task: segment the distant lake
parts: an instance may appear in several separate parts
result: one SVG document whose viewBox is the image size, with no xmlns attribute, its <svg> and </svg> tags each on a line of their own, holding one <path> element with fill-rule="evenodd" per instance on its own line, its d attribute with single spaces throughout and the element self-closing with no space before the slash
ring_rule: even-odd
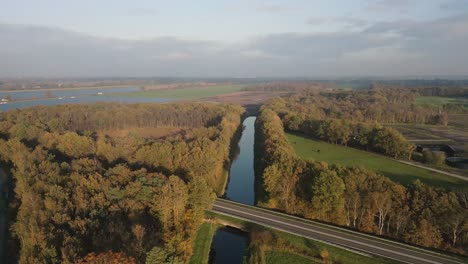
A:
<svg viewBox="0 0 468 264">
<path fill-rule="evenodd" d="M 88 88 L 80 89 L 69 89 L 57 90 L 25 91 L 10 91 L 6 92 L 4 91 L 0 91 L 0 99 L 7 95 L 12 96 L 10 97 L 14 100 L 41 99 L 46 98 L 45 93 L 47 92 L 51 95 L 48 97 L 65 97 L 89 95 L 96 95 L 99 93 L 107 94 L 116 93 L 120 93 L 140 91 L 140 87 L 116 87 L 112 88 L 96 88 L 86 89 Z"/>
<path fill-rule="evenodd" d="M 127 97 L 116 96 L 112 95 L 105 95 L 108 94 L 123 93 L 137 91 L 140 89 L 136 87 L 124 87 L 122 88 L 86 89 L 59 91 L 52 91 L 52 96 L 57 97 L 62 97 L 62 99 L 55 98 L 45 99 L 41 99 L 26 101 L 21 101 L 17 102 L 13 101 L 6 104 L 0 104 L 0 111 L 5 111 L 17 108 L 22 108 L 39 105 L 46 105 L 46 106 L 62 104 L 83 103 L 109 102 L 126 103 L 158 103 L 174 101 L 174 99 L 164 98 Z M 39 97 L 43 95 L 44 91 L 35 91 L 33 92 L 29 91 L 27 92 L 15 92 L 15 94 L 8 92 L 0 92 L 0 98 L 7 94 L 12 96 L 12 98 L 16 98 L 28 99 L 35 95 Z M 102 95 L 97 95 L 98 93 L 102 93 Z M 74 97 L 76 98 L 69 98 Z"/>
</svg>

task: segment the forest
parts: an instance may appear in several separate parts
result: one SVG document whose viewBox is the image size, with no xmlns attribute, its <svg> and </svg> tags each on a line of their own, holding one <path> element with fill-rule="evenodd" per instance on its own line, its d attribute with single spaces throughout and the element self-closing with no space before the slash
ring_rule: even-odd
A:
<svg viewBox="0 0 468 264">
<path fill-rule="evenodd" d="M 224 105 L 193 103 L 151 104 L 101 104 L 90 105 L 64 105 L 48 107 L 37 107 L 0 113 L 0 158 L 2 167 L 10 169 L 12 186 L 9 204 L 11 238 L 8 242 L 8 259 L 13 263 L 89 263 L 95 261 L 111 260 L 120 263 L 185 263 L 191 255 L 194 236 L 203 219 L 205 210 L 212 204 L 223 171 L 229 162 L 231 140 L 238 129 L 244 109 L 236 105 Z M 162 136 L 141 136 L 138 129 L 151 131 L 167 127 L 176 128 L 178 132 Z M 123 136 L 114 136 L 102 132 L 110 130 L 124 131 Z"/>
<path fill-rule="evenodd" d="M 256 173 L 259 177 L 258 204 L 267 207 L 308 218 L 330 223 L 381 236 L 392 238 L 423 247 L 440 249 L 466 255 L 468 246 L 468 196 L 466 192 L 457 192 L 431 187 L 418 181 L 406 186 L 394 182 L 389 179 L 361 167 L 346 167 L 308 160 L 303 160 L 297 157 L 284 132 L 284 127 L 281 115 L 291 127 L 290 115 L 305 116 L 310 115 L 315 118 L 339 117 L 339 112 L 328 111 L 319 104 L 305 104 L 303 100 L 315 100 L 308 97 L 293 96 L 289 99 L 276 99 L 263 106 L 257 119 L 256 128 Z M 389 112 L 383 118 L 394 118 L 395 113 Z M 359 116 L 350 120 L 362 121 Z M 335 103 L 336 108 L 341 106 Z M 289 109 L 288 113 L 282 112 Z"/>
<path fill-rule="evenodd" d="M 285 97 L 278 97 L 267 102 L 266 106 L 276 112 L 282 120 L 286 129 L 290 131 L 297 132 L 332 143 L 345 145 L 381 153 L 395 158 L 410 159 L 415 146 L 407 141 L 397 130 L 383 125 L 400 123 L 423 124 L 432 124 L 447 125 L 449 110 L 436 109 L 423 105 L 417 105 L 415 101 L 417 94 L 410 91 L 395 89 L 377 89 L 350 91 L 337 90 L 329 91 L 307 91 Z"/>
</svg>

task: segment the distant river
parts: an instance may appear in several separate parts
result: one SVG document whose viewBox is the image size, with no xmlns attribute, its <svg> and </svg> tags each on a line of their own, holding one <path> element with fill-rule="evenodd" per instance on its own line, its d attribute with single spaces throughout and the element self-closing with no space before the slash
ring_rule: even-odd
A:
<svg viewBox="0 0 468 264">
<path fill-rule="evenodd" d="M 6 94 L 17 100 L 27 100 L 35 97 L 40 99 L 25 101 L 19 101 L 17 102 L 13 101 L 6 104 L 0 104 L 0 111 L 6 111 L 11 109 L 28 107 L 38 105 L 51 105 L 75 103 L 115 102 L 122 103 L 148 103 L 152 102 L 157 103 L 173 101 L 173 99 L 165 98 L 128 97 L 115 96 L 116 93 L 125 93 L 141 90 L 137 87 L 118 87 L 114 88 L 107 88 L 85 89 L 51 91 L 54 98 L 46 99 L 40 97 L 44 97 L 44 91 L 26 91 L 4 92 L 0 92 L 0 98 L 3 98 Z M 115 94 L 113 95 L 107 95 L 109 94 Z"/>
<path fill-rule="evenodd" d="M 14 100 L 42 99 L 46 98 L 46 92 L 48 92 L 50 97 L 65 97 L 89 95 L 96 95 L 99 93 L 107 94 L 125 92 L 129 92 L 140 91 L 140 87 L 115 87 L 111 88 L 107 88 L 75 89 L 51 90 L 29 91 L 20 91 L 22 90 L 14 91 L 0 91 L 0 98 L 2 98 L 7 95 L 8 95 Z"/>
</svg>

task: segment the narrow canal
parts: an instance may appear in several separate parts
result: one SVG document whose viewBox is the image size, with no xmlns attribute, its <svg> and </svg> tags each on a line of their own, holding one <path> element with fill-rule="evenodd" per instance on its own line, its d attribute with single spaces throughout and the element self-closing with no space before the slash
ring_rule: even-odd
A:
<svg viewBox="0 0 468 264">
<path fill-rule="evenodd" d="M 229 176 L 229 180 L 225 194 L 227 199 L 245 204 L 254 205 L 255 201 L 254 180 L 255 182 L 254 163 L 254 151 L 255 123 L 256 117 L 249 117 L 244 120 L 243 124 L 244 128 L 242 134 L 239 144 L 240 153 L 232 163 Z M 215 264 L 236 264 L 243 263 L 243 258 L 248 246 L 248 238 L 247 234 L 235 229 L 227 228 L 221 228 L 216 233 L 213 239 L 210 255 L 210 263 Z"/>
<path fill-rule="evenodd" d="M 244 128 L 239 144 L 240 153 L 233 162 L 230 169 L 229 180 L 226 192 L 226 198 L 230 200 L 250 205 L 254 205 L 255 201 L 254 180 L 255 180 L 254 167 L 254 149 L 255 123 L 256 117 L 249 117 L 244 120 L 243 124 Z"/>
</svg>

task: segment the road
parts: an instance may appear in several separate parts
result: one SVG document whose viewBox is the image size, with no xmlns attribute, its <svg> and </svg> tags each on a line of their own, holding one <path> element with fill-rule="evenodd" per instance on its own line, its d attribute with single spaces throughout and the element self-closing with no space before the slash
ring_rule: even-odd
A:
<svg viewBox="0 0 468 264">
<path fill-rule="evenodd" d="M 217 199 L 213 206 L 213 212 L 225 215 L 272 228 L 329 244 L 355 251 L 362 254 L 379 256 L 405 263 L 430 264 L 441 263 L 464 263 L 463 261 L 453 257 L 448 256 L 396 242 L 356 232 L 333 226 L 306 220 L 284 214 L 261 208 L 242 204 L 222 199 Z"/>
</svg>

